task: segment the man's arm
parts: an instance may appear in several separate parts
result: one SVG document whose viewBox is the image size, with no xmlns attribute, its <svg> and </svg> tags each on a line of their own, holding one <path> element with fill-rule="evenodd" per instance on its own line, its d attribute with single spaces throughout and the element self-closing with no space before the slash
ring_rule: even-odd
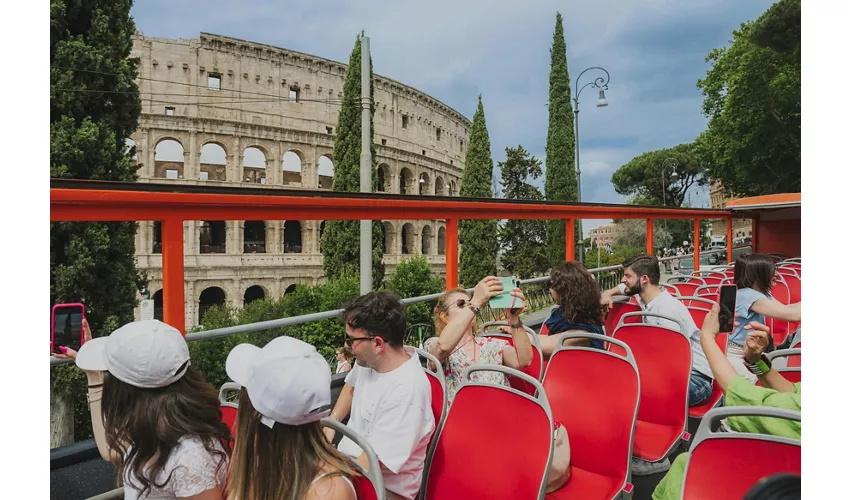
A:
<svg viewBox="0 0 850 500">
<path fill-rule="evenodd" d="M 717 344 L 715 339 L 719 331 L 719 306 L 716 302 L 713 306 L 710 313 L 706 315 L 704 322 L 700 331 L 700 342 L 703 350 L 715 379 L 725 394 L 731 380 L 738 376 L 737 371 Z"/>
<path fill-rule="evenodd" d="M 349 415 L 351 409 L 353 397 L 354 387 L 346 383 L 342 389 L 335 405 L 330 415 L 331 418 L 341 422 Z M 332 442 L 335 436 L 335 430 L 325 426 L 324 432 L 328 440 Z"/>
<path fill-rule="evenodd" d="M 611 307 L 613 304 L 613 297 L 623 295 L 623 292 L 620 285 L 612 288 L 604 291 L 601 295 L 601 304 L 604 306 Z"/>
</svg>

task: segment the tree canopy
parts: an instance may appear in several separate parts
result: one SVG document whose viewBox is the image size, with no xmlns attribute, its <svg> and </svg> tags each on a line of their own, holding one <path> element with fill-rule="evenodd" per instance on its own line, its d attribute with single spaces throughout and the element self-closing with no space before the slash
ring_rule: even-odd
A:
<svg viewBox="0 0 850 500">
<path fill-rule="evenodd" d="M 747 196 L 784 192 L 799 192 L 801 188 L 801 140 L 801 59 L 800 0 L 779 0 L 755 21 L 742 24 L 740 29 L 735 31 L 729 46 L 712 50 L 705 59 L 713 66 L 697 84 L 704 94 L 703 112 L 709 119 L 708 128 L 701 138 L 703 148 L 710 161 L 710 174 L 732 193 Z"/>
<path fill-rule="evenodd" d="M 654 151 L 641 154 L 616 170 L 612 176 L 611 181 L 618 194 L 630 196 L 636 204 L 682 207 L 689 189 L 695 186 L 703 186 L 708 183 L 707 166 L 698 154 L 694 144 L 682 144 L 671 148 Z"/>
</svg>

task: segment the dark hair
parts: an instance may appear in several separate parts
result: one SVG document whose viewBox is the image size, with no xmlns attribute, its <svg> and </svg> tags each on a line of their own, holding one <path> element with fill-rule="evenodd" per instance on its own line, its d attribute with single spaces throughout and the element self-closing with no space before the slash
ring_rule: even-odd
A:
<svg viewBox="0 0 850 500">
<path fill-rule="evenodd" d="M 644 254 L 638 254 L 622 263 L 623 269 L 630 268 L 639 277 L 643 275 L 647 275 L 652 285 L 658 285 L 660 280 L 660 268 L 658 260 L 655 256 Z"/>
<path fill-rule="evenodd" d="M 583 264 L 575 261 L 569 261 L 563 263 L 551 271 L 550 278 L 550 287 L 557 292 L 562 315 L 572 324 L 602 325 L 601 293 L 598 284 Z"/>
<path fill-rule="evenodd" d="M 261 416 L 252 404 L 246 389 L 241 388 L 236 420 L 237 438 L 230 469 L 227 498 L 231 500 L 263 500 L 267 499 L 298 500 L 305 498 L 323 465 L 330 465 L 333 470 L 328 476 L 340 476 L 355 477 L 359 475 L 352 459 L 338 450 L 325 438 L 321 421 L 298 425 L 289 425 L 275 422 L 271 429 L 261 422 Z"/>
<path fill-rule="evenodd" d="M 739 257 L 735 263 L 734 274 L 734 279 L 735 283 L 739 289 L 746 288 L 750 288 L 763 293 L 768 293 L 771 288 L 771 284 L 775 274 L 776 268 L 772 258 L 768 255 L 764 254 L 746 254 Z"/>
<path fill-rule="evenodd" d="M 789 473 L 782 473 L 766 477 L 758 481 L 744 496 L 743 500 L 801 500 L 801 476 Z"/>
<path fill-rule="evenodd" d="M 127 476 L 133 488 L 140 488 L 140 498 L 144 498 L 153 485 L 162 489 L 171 479 L 173 471 L 160 483 L 156 482 L 158 475 L 163 469 L 172 451 L 184 436 L 198 436 L 207 452 L 219 458 L 218 467 L 226 467 L 232 441 L 230 429 L 222 420 L 218 394 L 193 366 L 189 366 L 182 378 L 167 386 L 159 388 L 138 388 L 105 373 L 101 407 L 106 438 L 108 448 L 122 458 L 115 468 L 119 483 L 123 480 L 125 470 L 129 470 Z M 224 452 L 216 447 L 216 441 L 224 446 Z"/>
<path fill-rule="evenodd" d="M 398 347 L 403 346 L 406 320 L 404 307 L 397 296 L 390 292 L 382 291 L 374 291 L 358 297 L 346 307 L 343 314 L 346 324 L 352 328 L 363 328 L 371 335 L 380 337 L 391 346 Z"/>
</svg>

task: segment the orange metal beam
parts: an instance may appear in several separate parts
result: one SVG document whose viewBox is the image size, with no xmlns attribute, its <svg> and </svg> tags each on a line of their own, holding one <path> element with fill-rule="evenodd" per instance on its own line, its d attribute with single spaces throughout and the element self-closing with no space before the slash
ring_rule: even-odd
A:
<svg viewBox="0 0 850 500">
<path fill-rule="evenodd" d="M 727 253 L 727 263 L 731 264 L 733 260 L 733 252 L 732 254 L 733 246 L 733 223 L 734 219 L 726 221 L 727 227 L 726 235 L 727 239 L 727 243 L 726 247 Z"/>
<path fill-rule="evenodd" d="M 759 253 L 758 242 L 758 237 L 759 223 L 758 214 L 754 214 L 753 218 L 751 219 L 752 229 L 751 227 L 752 234 L 751 245 L 751 249 L 753 253 Z"/>
<path fill-rule="evenodd" d="M 654 220 L 650 218 L 646 220 L 646 255 L 654 255 Z"/>
<path fill-rule="evenodd" d="M 575 254 L 576 256 L 575 247 L 575 219 L 566 219 L 565 241 L 566 247 L 565 257 L 567 261 L 571 261 L 575 260 Z"/>
<path fill-rule="evenodd" d="M 693 256 L 694 262 L 694 272 L 699 271 L 700 247 L 700 220 L 695 218 L 694 223 L 694 236 L 693 240 L 694 252 Z"/>
<path fill-rule="evenodd" d="M 446 287 L 447 291 L 452 289 L 458 286 L 458 253 L 459 249 L 458 238 L 458 218 L 446 219 Z"/>
<path fill-rule="evenodd" d="M 183 220 L 171 218 L 163 221 L 162 229 L 163 301 L 163 316 L 164 322 L 181 331 L 185 336 L 185 315 L 184 306 L 185 302 L 184 289 L 185 284 L 184 269 Z"/>
</svg>

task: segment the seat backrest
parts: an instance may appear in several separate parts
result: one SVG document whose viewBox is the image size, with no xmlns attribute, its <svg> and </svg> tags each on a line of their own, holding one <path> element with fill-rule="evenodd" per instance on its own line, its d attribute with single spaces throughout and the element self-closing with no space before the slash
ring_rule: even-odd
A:
<svg viewBox="0 0 850 500">
<path fill-rule="evenodd" d="M 546 323 L 550 318 L 555 308 L 559 307 L 557 306 L 554 306 L 550 307 L 549 312 L 546 318 L 542 324 L 539 335 L 548 335 L 549 333 L 549 329 L 547 324 Z"/>
<path fill-rule="evenodd" d="M 464 370 L 461 377 L 461 385 L 456 394 L 444 425 L 436 435 L 437 443 L 430 466 L 423 474 L 424 500 L 432 500 L 448 498 L 543 499 L 548 471 L 552 459 L 554 431 L 551 413 L 546 395 L 540 382 L 519 371 L 501 365 L 471 365 Z M 512 377 L 517 377 L 536 387 L 536 398 L 510 387 L 487 383 L 471 381 L 469 375 L 476 371 L 496 371 Z M 469 427 L 476 422 L 498 431 L 502 438 L 497 440 L 487 433 L 471 432 Z M 506 439 L 513 443 L 509 453 L 505 453 Z"/>
<path fill-rule="evenodd" d="M 680 296 L 679 295 L 679 290 L 674 286 L 670 284 L 660 283 L 659 282 L 659 287 L 666 290 L 672 295 L 676 297 Z"/>
<path fill-rule="evenodd" d="M 789 288 L 790 298 L 790 303 L 796 303 L 801 301 L 801 281 L 799 277 L 795 275 L 781 275 L 784 279 Z"/>
<path fill-rule="evenodd" d="M 363 450 L 368 460 L 368 470 L 358 463 L 354 462 L 355 466 L 363 476 L 351 478 L 356 490 L 356 495 L 358 500 L 386 500 L 386 494 L 379 461 L 376 453 L 367 440 L 351 429 L 342 423 L 330 418 L 323 418 L 321 421 L 324 426 L 332 428 L 338 433 L 348 438 Z"/>
<path fill-rule="evenodd" d="M 794 368 L 799 369 L 801 366 L 801 348 L 792 348 L 790 349 L 784 349 L 776 350 L 766 355 L 773 365 L 778 369 L 787 369 Z"/>
<path fill-rule="evenodd" d="M 416 350 L 421 359 L 424 358 L 427 362 L 424 370 L 427 376 L 431 389 L 431 407 L 435 425 L 435 431 L 431 436 L 427 450 L 425 462 L 425 468 L 428 467 L 432 458 L 436 442 L 435 436 L 444 423 L 447 414 L 448 404 L 447 396 L 448 397 L 444 372 L 442 365 L 438 359 L 427 351 L 417 348 Z M 428 367 L 434 366 L 433 371 Z M 420 490 L 420 495 L 425 491 Z"/>
<path fill-rule="evenodd" d="M 722 276 L 717 276 L 712 273 L 713 274 L 703 277 L 703 278 L 707 286 L 708 285 L 719 285 L 725 277 L 725 275 L 721 277 Z"/>
<path fill-rule="evenodd" d="M 699 283 L 694 283 L 683 282 L 679 283 L 675 283 L 671 284 L 679 291 L 679 297 L 693 296 L 697 296 L 697 290 L 701 287 L 706 285 Z"/>
<path fill-rule="evenodd" d="M 800 422 L 800 413 L 784 409 L 748 406 L 715 408 L 709 411 L 702 420 L 694 439 L 686 465 L 682 499 L 693 499 L 740 500 L 761 478 L 780 473 L 801 474 L 801 440 L 763 434 L 714 432 L 721 420 L 730 416 L 759 416 L 783 418 Z"/>
<path fill-rule="evenodd" d="M 222 402 L 220 405 L 220 409 L 222 413 L 222 422 L 229 426 L 231 434 L 235 442 L 236 434 L 236 419 L 238 411 L 238 404 L 229 402 Z"/>
<path fill-rule="evenodd" d="M 709 285 L 701 286 L 696 289 L 696 296 L 711 296 L 719 294 L 719 281 L 718 284 Z"/>
<path fill-rule="evenodd" d="M 623 482 L 624 488 L 627 481 L 635 424 L 640 396 L 640 381 L 636 362 L 628 345 L 616 339 L 589 333 L 565 334 L 551 357 L 543 381 L 543 386 L 549 398 L 553 419 L 564 425 L 568 431 L 571 451 L 571 464 L 583 470 L 614 478 Z M 563 341 L 580 338 L 595 339 L 617 345 L 625 355 L 586 347 L 564 345 Z"/>
<path fill-rule="evenodd" d="M 536 335 L 530 328 L 525 327 L 526 332 L 530 334 L 532 346 L 532 360 L 530 365 L 520 371 L 540 381 L 543 375 L 543 357 L 542 348 Z M 534 396 L 535 387 L 526 383 L 524 380 L 511 377 L 508 377 L 508 381 L 511 386 L 528 394 Z M 513 339 L 511 335 L 500 331 L 490 331 L 481 333 L 481 337 L 491 337 L 506 340 L 511 346 L 515 347 Z"/>
<path fill-rule="evenodd" d="M 688 390 L 692 363 L 692 353 L 689 338 L 685 335 L 686 326 L 672 317 L 646 312 L 630 313 L 623 317 L 612 337 L 627 344 L 631 349 L 638 367 L 641 385 L 640 406 L 637 420 L 648 422 L 681 427 L 683 433 L 687 424 Z M 679 326 L 677 330 L 646 324 L 626 324 L 624 320 L 633 315 L 642 318 L 655 317 L 674 322 Z M 624 357 L 625 353 L 621 347 L 611 343 L 608 349 Z"/>
<path fill-rule="evenodd" d="M 667 279 L 667 283 L 675 285 L 681 283 L 692 283 L 700 285 L 706 285 L 704 279 L 698 276 L 682 274 L 676 274 Z"/>
<path fill-rule="evenodd" d="M 687 307 L 696 307 L 710 310 L 712 306 L 717 302 L 711 298 L 707 296 L 698 297 L 696 296 L 683 296 L 678 299 Z M 697 326 L 701 326 L 701 323 L 697 323 Z"/>
<path fill-rule="evenodd" d="M 625 301 L 614 301 L 612 305 L 609 309 L 606 317 L 604 321 L 604 330 L 606 334 L 610 336 L 616 328 L 620 321 L 623 315 L 633 312 L 640 312 L 641 310 L 640 305 Z M 639 322 L 639 319 L 633 319 L 629 322 L 635 323 Z"/>
</svg>

